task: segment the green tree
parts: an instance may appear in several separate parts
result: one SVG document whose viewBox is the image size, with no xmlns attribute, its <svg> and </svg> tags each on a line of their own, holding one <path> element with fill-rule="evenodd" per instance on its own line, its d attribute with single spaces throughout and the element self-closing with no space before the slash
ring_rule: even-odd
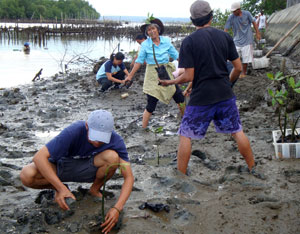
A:
<svg viewBox="0 0 300 234">
<path fill-rule="evenodd" d="M 19 19 L 23 18 L 32 19 L 37 19 L 41 16 L 45 19 L 60 19 L 62 14 L 70 18 L 80 18 L 99 19 L 100 15 L 87 1 L 83 0 L 0 0 L 0 18 L 11 19 Z"/>
<path fill-rule="evenodd" d="M 222 30 L 223 30 L 228 17 L 231 13 L 229 10 L 226 10 L 225 13 L 222 13 L 220 9 L 216 9 L 215 11 L 214 9 L 213 16 L 212 26 L 213 26 Z"/>
<path fill-rule="evenodd" d="M 243 10 L 245 10 L 249 11 L 252 15 L 253 16 L 258 15 L 258 14 L 261 10 L 261 0 L 243 0 L 242 7 Z"/>
<path fill-rule="evenodd" d="M 247 10 L 253 15 L 253 16 L 258 14 L 262 10 L 265 14 L 270 15 L 275 12 L 286 8 L 286 0 L 243 0 L 242 7 L 242 9 Z"/>
<path fill-rule="evenodd" d="M 281 10 L 282 10 L 286 8 L 286 0 L 263 0 L 261 4 L 261 9 L 265 11 L 263 12 L 268 15 L 270 15 L 275 12 Z"/>
</svg>

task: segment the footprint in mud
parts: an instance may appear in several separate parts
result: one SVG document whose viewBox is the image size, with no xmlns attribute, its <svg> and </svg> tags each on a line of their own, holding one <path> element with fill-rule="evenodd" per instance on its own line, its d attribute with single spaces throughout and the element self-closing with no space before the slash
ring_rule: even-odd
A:
<svg viewBox="0 0 300 234">
<path fill-rule="evenodd" d="M 220 167 L 217 159 L 213 159 L 208 155 L 205 153 L 199 150 L 195 150 L 192 152 L 192 156 L 193 155 L 199 158 L 205 167 L 206 167 L 212 170 L 216 170 L 220 169 Z"/>
</svg>

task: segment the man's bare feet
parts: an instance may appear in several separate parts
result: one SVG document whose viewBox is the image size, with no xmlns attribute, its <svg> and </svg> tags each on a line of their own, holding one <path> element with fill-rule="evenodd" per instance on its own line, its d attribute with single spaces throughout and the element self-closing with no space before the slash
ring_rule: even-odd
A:
<svg viewBox="0 0 300 234">
<path fill-rule="evenodd" d="M 91 187 L 89 191 L 89 194 L 96 197 L 102 198 L 102 194 L 100 193 L 99 189 L 95 189 Z"/>
</svg>

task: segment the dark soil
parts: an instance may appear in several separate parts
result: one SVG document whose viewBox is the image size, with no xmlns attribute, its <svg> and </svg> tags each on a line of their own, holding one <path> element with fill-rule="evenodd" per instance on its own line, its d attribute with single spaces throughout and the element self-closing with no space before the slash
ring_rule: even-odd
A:
<svg viewBox="0 0 300 234">
<path fill-rule="evenodd" d="M 249 174 L 246 165 L 237 148 L 236 144 L 230 135 L 215 133 L 213 125 L 209 127 L 206 137 L 200 141 L 192 141 L 193 151 L 188 170 L 188 176 L 180 174 L 176 169 L 176 157 L 178 141 L 177 132 L 180 122 L 178 109 L 174 102 L 169 105 L 159 103 L 149 125 L 152 130 L 163 125 L 163 132 L 156 135 L 151 131 L 144 131 L 141 127 L 142 114 L 146 103 L 146 96 L 142 93 L 143 71 L 135 76 L 135 81 L 130 89 L 125 88 L 101 94 L 93 73 L 85 72 L 70 74 L 65 77 L 58 75 L 46 80 L 41 80 L 27 86 L 0 90 L 0 219 L 0 233 L 26 234 L 33 233 L 100 233 L 101 209 L 101 200 L 89 196 L 86 192 L 90 184 L 67 183 L 77 200 L 71 204 L 71 210 L 67 212 L 62 211 L 53 200 L 53 192 L 49 190 L 42 191 L 26 188 L 20 183 L 19 175 L 21 168 L 30 162 L 34 153 L 62 129 L 74 121 L 87 118 L 90 111 L 102 108 L 112 112 L 115 119 L 115 129 L 125 140 L 131 161 L 135 180 L 134 189 L 123 211 L 117 227 L 112 233 L 235 233 L 300 233 L 300 196 L 299 192 L 300 178 L 300 168 L 299 159 L 276 159 L 272 142 L 272 130 L 276 129 L 276 118 L 271 107 L 267 105 L 267 88 L 270 82 L 265 77 L 265 71 L 253 72 L 247 78 L 239 80 L 234 87 L 243 128 L 249 139 L 255 156 L 257 170 L 266 176 L 267 180 L 261 180 Z M 105 203 L 106 210 L 113 206 L 119 196 L 123 178 L 116 175 L 107 184 L 107 189 L 110 194 Z M 165 209 L 155 213 L 149 209 L 138 209 L 145 202 L 149 204 L 160 204 L 169 206 L 169 213 Z M 160 165 L 157 165 L 157 147 L 160 154 Z M 128 93 L 128 98 L 120 98 L 124 92 Z"/>
</svg>

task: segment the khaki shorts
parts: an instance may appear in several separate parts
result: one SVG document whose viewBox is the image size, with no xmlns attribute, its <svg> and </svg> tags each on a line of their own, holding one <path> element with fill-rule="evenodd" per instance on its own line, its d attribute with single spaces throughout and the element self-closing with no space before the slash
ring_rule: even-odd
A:
<svg viewBox="0 0 300 234">
<path fill-rule="evenodd" d="M 253 46 L 254 45 L 251 44 L 241 47 L 236 46 L 236 48 L 240 58 L 241 58 L 242 63 L 252 63 L 253 59 Z"/>
</svg>

